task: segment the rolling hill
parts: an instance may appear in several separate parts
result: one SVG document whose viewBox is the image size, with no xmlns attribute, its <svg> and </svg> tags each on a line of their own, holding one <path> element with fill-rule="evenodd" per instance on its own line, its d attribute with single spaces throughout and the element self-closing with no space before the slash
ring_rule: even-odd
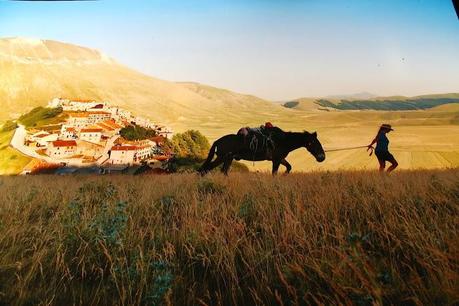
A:
<svg viewBox="0 0 459 306">
<path fill-rule="evenodd" d="M 108 100 L 112 103 L 133 111 L 141 112 L 155 121 L 167 124 L 179 130 L 197 122 L 228 120 L 228 110 L 241 109 L 241 115 L 248 115 L 254 111 L 272 108 L 272 103 L 252 96 L 237 94 L 230 91 L 193 83 L 176 83 L 162 80 L 137 72 L 118 63 L 99 51 L 70 44 L 49 40 L 18 38 L 2 38 L 0 42 L 0 99 L 2 107 L 0 111 L 0 120 L 17 117 L 35 106 L 44 105 L 53 97 L 61 97 Z"/>
<path fill-rule="evenodd" d="M 357 98 L 340 99 L 332 98 L 301 98 L 286 102 L 282 105 L 286 107 L 301 110 L 315 110 L 320 109 L 325 110 L 369 110 L 392 111 L 419 110 L 429 109 L 441 105 L 453 103 L 459 103 L 459 93 L 447 93 L 449 94 L 426 95 L 411 97 L 398 96 L 384 97 L 377 97 L 365 99 Z"/>
</svg>

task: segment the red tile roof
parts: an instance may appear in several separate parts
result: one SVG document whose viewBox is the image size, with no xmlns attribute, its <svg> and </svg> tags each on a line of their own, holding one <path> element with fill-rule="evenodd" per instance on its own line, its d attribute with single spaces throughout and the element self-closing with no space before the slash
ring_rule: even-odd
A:
<svg viewBox="0 0 459 306">
<path fill-rule="evenodd" d="M 136 150 L 139 148 L 136 146 L 113 146 L 111 150 L 114 151 L 129 151 Z"/>
<path fill-rule="evenodd" d="M 58 141 L 53 141 L 52 143 L 54 147 L 66 147 L 77 146 L 77 144 L 75 140 L 56 140 Z"/>
<path fill-rule="evenodd" d="M 107 121 L 103 121 L 102 123 L 115 129 L 121 128 L 123 127 L 117 124 L 117 123 L 112 120 L 105 120 Z"/>
<path fill-rule="evenodd" d="M 102 132 L 102 129 L 100 128 L 84 128 L 83 130 L 82 128 L 80 132 L 83 133 L 87 133 Z"/>
<path fill-rule="evenodd" d="M 170 157 L 166 155 L 157 155 L 153 157 L 155 159 L 159 161 L 165 161 L 170 159 Z"/>
<path fill-rule="evenodd" d="M 43 138 L 50 135 L 51 134 L 46 133 L 43 133 L 39 134 L 33 137 L 38 138 Z"/>
<path fill-rule="evenodd" d="M 103 122 L 99 122 L 98 124 L 97 122 L 97 126 L 101 127 L 101 128 L 109 131 L 113 131 L 114 129 L 108 125 L 104 124 Z"/>
<path fill-rule="evenodd" d="M 94 114 L 100 114 L 111 115 L 110 113 L 102 111 L 91 111 L 93 112 L 89 112 L 88 115 L 90 116 Z"/>
<path fill-rule="evenodd" d="M 71 117 L 87 117 L 90 115 L 87 113 L 72 113 L 68 115 Z"/>
<path fill-rule="evenodd" d="M 165 141 L 165 137 L 161 136 L 156 136 L 151 138 L 150 139 L 150 140 L 155 142 L 158 143 L 163 143 Z"/>
</svg>

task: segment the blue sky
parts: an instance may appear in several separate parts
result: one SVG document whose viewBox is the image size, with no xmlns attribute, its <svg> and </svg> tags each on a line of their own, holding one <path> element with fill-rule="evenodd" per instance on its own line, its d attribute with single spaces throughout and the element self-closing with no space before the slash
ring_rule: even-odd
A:
<svg viewBox="0 0 459 306">
<path fill-rule="evenodd" d="M 155 77 L 175 81 L 194 81 L 277 100 L 308 96 L 320 96 L 367 91 L 379 95 L 411 95 L 459 91 L 459 23 L 450 0 L 358 1 L 293 0 L 207 1 L 127 1 L 107 0 L 76 2 L 32 2 L 0 1 L 0 37 L 18 36 L 58 40 L 98 49 L 126 65 Z"/>
</svg>

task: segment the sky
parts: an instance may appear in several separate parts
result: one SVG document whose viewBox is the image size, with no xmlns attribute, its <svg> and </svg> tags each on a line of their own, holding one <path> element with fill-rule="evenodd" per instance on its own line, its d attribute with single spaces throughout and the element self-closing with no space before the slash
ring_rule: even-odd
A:
<svg viewBox="0 0 459 306">
<path fill-rule="evenodd" d="M 47 1 L 0 1 L 0 37 L 24 37 L 56 40 L 98 49 L 125 65 L 152 76 L 172 81 L 192 81 L 254 95 L 271 100 L 276 100 L 367 92 L 381 96 L 396 95 L 412 96 L 422 94 L 459 92 L 459 21 L 450 0 L 354 0 L 248 0 L 214 1 L 204 0 L 120 1 L 116 0 L 55 2 Z"/>
</svg>

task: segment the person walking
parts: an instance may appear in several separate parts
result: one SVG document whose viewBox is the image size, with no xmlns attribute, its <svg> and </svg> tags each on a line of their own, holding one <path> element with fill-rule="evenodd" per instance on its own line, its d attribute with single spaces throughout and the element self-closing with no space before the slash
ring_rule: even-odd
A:
<svg viewBox="0 0 459 306">
<path fill-rule="evenodd" d="M 373 146 L 376 142 L 376 147 L 374 150 L 380 166 L 379 170 L 384 172 L 386 165 L 386 161 L 392 164 L 387 170 L 388 174 L 389 173 L 398 167 L 398 163 L 392 154 L 390 153 L 388 148 L 389 144 L 389 140 L 386 135 L 393 130 L 390 124 L 382 124 L 380 127 L 378 132 L 376 136 L 368 146 L 368 150 L 373 149 Z"/>
</svg>

